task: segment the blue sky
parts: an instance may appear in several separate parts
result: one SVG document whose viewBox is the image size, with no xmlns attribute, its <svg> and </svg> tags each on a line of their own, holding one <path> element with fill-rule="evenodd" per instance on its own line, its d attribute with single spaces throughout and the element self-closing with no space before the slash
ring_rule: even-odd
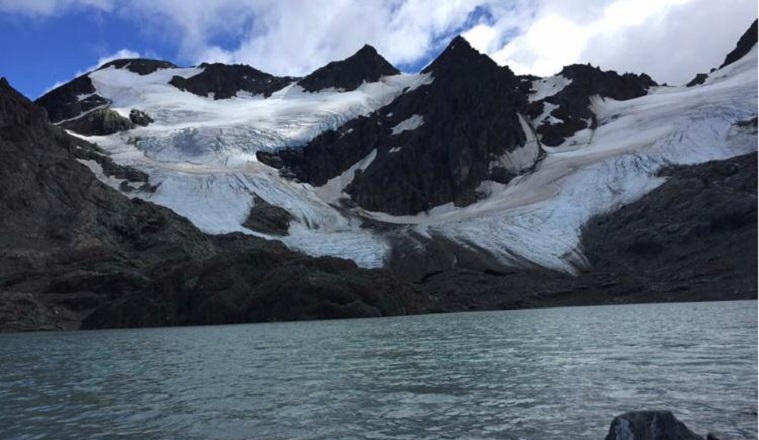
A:
<svg viewBox="0 0 759 440">
<path fill-rule="evenodd" d="M 392 63 L 408 73 L 421 69 L 456 35 L 462 33 L 474 47 L 517 72 L 545 76 L 559 71 L 566 63 L 585 62 L 620 71 L 647 72 L 660 82 L 685 83 L 696 73 L 717 66 L 758 13 L 755 0 L 585 0 L 581 3 L 557 0 L 327 0 L 0 0 L 0 73 L 24 94 L 34 99 L 55 84 L 66 81 L 120 52 L 169 60 L 183 66 L 206 61 L 245 63 L 270 73 L 282 75 L 303 75 L 331 61 L 349 56 L 366 43 L 371 44 Z"/>
</svg>

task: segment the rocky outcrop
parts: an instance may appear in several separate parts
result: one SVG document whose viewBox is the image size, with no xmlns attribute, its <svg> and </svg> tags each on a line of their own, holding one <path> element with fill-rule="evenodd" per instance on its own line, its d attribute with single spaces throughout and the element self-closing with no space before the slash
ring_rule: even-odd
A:
<svg viewBox="0 0 759 440">
<path fill-rule="evenodd" d="M 83 113 L 101 107 L 109 105 L 110 101 L 97 94 L 97 92 L 89 76 L 83 75 L 60 87 L 54 89 L 36 100 L 35 103 L 46 109 L 51 122 L 56 123 L 79 116 Z"/>
<path fill-rule="evenodd" d="M 132 109 L 129 114 L 129 118 L 133 124 L 141 126 L 147 126 L 155 121 L 146 113 L 142 111 L 136 109 Z"/>
<path fill-rule="evenodd" d="M 562 144 L 566 139 L 580 130 L 588 128 L 594 129 L 597 124 L 596 117 L 590 108 L 591 98 L 596 96 L 618 100 L 628 100 L 645 95 L 650 87 L 658 85 L 647 74 L 638 75 L 627 73 L 620 75 L 614 71 L 603 71 L 599 68 L 588 65 L 575 64 L 563 68 L 559 75 L 571 81 L 568 85 L 556 94 L 534 102 L 527 106 L 525 111 L 533 120 L 543 113 L 545 103 L 557 106 L 554 110 L 549 115 L 561 121 L 555 124 L 549 121 L 535 121 L 536 129 L 542 143 L 548 146 L 557 146 Z"/>
<path fill-rule="evenodd" d="M 498 66 L 488 57 L 477 52 L 462 37 L 456 37 L 439 57 L 421 73 L 430 75 L 432 82 L 402 95 L 389 105 L 368 116 L 354 119 L 338 129 L 325 132 L 304 147 L 279 152 L 275 160 L 272 155 L 258 154 L 261 161 L 274 164 L 278 161 L 299 179 L 320 186 L 376 151 L 375 159 L 356 176 L 347 190 L 354 202 L 364 209 L 395 214 L 413 214 L 450 202 L 462 207 L 477 200 L 476 188 L 485 180 L 515 175 L 528 169 L 539 159 L 540 152 L 537 143 L 527 143 L 528 138 L 519 120 L 518 110 L 525 102 L 525 97 L 517 91 L 519 83 L 511 72 Z M 501 169 L 503 161 L 511 164 L 506 173 Z M 504 160 L 510 153 L 519 158 L 512 161 Z"/>
<path fill-rule="evenodd" d="M 720 67 L 720 69 L 740 59 L 748 53 L 757 43 L 757 20 L 754 21 L 746 32 L 742 35 L 737 44 L 735 49 L 728 54 Z"/>
<path fill-rule="evenodd" d="M 120 59 L 109 62 L 98 68 L 98 70 L 113 68 L 127 70 L 142 76 L 150 74 L 162 69 L 179 68 L 174 64 L 167 61 L 150 59 L 134 58 L 130 58 L 128 59 Z"/>
<path fill-rule="evenodd" d="M 755 20 L 746 32 L 740 38 L 736 46 L 726 57 L 724 62 L 720 65 L 720 69 L 728 65 L 733 63 L 746 55 L 757 43 L 757 20 Z M 686 84 L 686 87 L 692 87 L 698 85 L 704 84 L 709 75 L 705 73 L 698 73 L 691 81 Z M 710 73 L 714 72 L 717 68 L 712 68 Z"/>
<path fill-rule="evenodd" d="M 293 218 L 287 210 L 269 203 L 257 196 L 254 196 L 253 205 L 247 219 L 242 225 L 251 230 L 271 235 L 287 235 L 288 233 L 290 222 Z"/>
<path fill-rule="evenodd" d="M 634 411 L 617 416 L 613 420 L 605 440 L 704 440 L 704 437 L 697 435 L 690 430 L 669 411 Z M 706 440 L 718 440 L 713 435 L 709 434 Z"/>
<path fill-rule="evenodd" d="M 60 124 L 61 127 L 86 136 L 104 136 L 131 129 L 135 127 L 134 122 L 128 118 L 123 117 L 117 112 L 107 108 L 92 111 L 72 120 L 67 121 Z"/>
<path fill-rule="evenodd" d="M 206 97 L 212 94 L 214 100 L 226 99 L 236 96 L 238 92 L 246 92 L 256 95 L 270 96 L 274 92 L 281 89 L 297 79 L 296 78 L 286 77 L 277 77 L 261 71 L 246 65 L 227 65 L 219 63 L 208 64 L 204 63 L 199 66 L 204 71 L 189 78 L 174 76 L 169 83 L 181 90 L 187 91 L 200 96 Z"/>
<path fill-rule="evenodd" d="M 308 75 L 297 83 L 306 91 L 315 92 L 325 89 L 335 89 L 345 91 L 356 90 L 363 82 L 375 82 L 384 76 L 395 75 L 401 73 L 388 62 L 371 46 L 365 45 L 356 53 L 350 57 L 340 61 L 332 62 Z"/>
<path fill-rule="evenodd" d="M 383 271 L 359 269 L 354 263 L 336 259 L 315 259 L 289 250 L 280 244 L 243 235 L 207 237 L 188 221 L 169 210 L 135 198 L 130 199 L 100 182 L 77 158 L 95 159 L 97 148 L 48 123 L 45 111 L 24 98 L 2 78 L 0 84 L 0 188 L 0 261 L 0 331 L 79 328 L 83 319 L 88 328 L 173 325 L 393 315 L 416 312 L 415 291 Z"/>
<path fill-rule="evenodd" d="M 662 174 L 668 177 L 668 181 L 638 201 L 609 214 L 589 221 L 583 235 L 583 249 L 594 271 L 608 274 L 607 294 L 612 298 L 645 297 L 673 300 L 680 298 L 707 299 L 734 298 L 756 298 L 757 254 L 756 250 L 757 232 L 757 154 L 753 153 L 723 161 L 711 162 L 699 165 L 667 168 Z"/>
<path fill-rule="evenodd" d="M 698 73 L 693 79 L 686 84 L 686 87 L 693 87 L 695 86 L 704 84 L 704 83 L 708 77 L 708 74 L 702 73 Z"/>
<path fill-rule="evenodd" d="M 138 294 L 127 296 L 101 306 L 82 323 L 84 328 L 161 326 L 168 325 L 193 325 L 294 320 L 370 317 L 406 314 L 413 311 L 413 292 L 406 286 L 394 280 L 385 272 L 358 268 L 353 262 L 331 258 L 312 258 L 296 254 L 281 245 L 264 241 L 253 242 L 247 236 L 237 235 L 220 239 L 242 241 L 237 252 L 227 252 L 202 261 L 193 261 L 178 265 L 173 263 L 156 266 L 154 275 L 156 280 Z"/>
</svg>

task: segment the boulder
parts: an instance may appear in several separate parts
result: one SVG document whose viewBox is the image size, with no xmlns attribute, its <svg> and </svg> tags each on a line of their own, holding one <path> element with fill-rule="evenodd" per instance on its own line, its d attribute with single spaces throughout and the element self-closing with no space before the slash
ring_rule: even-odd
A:
<svg viewBox="0 0 759 440">
<path fill-rule="evenodd" d="M 612 422 L 609 432 L 604 440 L 704 440 L 704 438 L 692 432 L 669 411 L 634 411 L 617 416 Z M 718 440 L 710 433 L 708 438 L 712 440 Z"/>
</svg>

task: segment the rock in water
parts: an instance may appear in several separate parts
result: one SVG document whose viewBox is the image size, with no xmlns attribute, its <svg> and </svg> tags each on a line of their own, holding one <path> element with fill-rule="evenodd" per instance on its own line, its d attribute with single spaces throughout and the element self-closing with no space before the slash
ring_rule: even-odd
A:
<svg viewBox="0 0 759 440">
<path fill-rule="evenodd" d="M 704 438 L 692 432 L 669 411 L 634 411 L 617 416 L 613 421 L 605 440 L 704 440 Z M 713 435 L 709 434 L 709 439 L 717 440 Z"/>
</svg>

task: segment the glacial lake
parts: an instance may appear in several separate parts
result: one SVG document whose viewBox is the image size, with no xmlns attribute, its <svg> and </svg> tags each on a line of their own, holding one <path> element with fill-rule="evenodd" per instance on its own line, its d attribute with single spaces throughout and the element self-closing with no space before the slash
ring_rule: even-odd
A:
<svg viewBox="0 0 759 440">
<path fill-rule="evenodd" d="M 564 308 L 354 320 L 201 327 L 0 335 L 0 439 L 525 439 L 530 440 L 603 439 L 614 416 L 633 409 L 670 409 L 696 433 L 718 432 L 722 439 L 757 439 L 757 301 L 735 302 L 661 304 Z"/>
</svg>

